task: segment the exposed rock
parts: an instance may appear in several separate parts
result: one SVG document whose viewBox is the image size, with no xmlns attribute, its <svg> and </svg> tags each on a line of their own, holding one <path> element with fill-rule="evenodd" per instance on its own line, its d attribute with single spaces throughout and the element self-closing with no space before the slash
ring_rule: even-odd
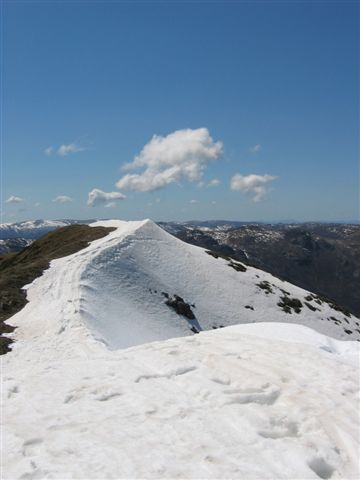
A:
<svg viewBox="0 0 360 480">
<path fill-rule="evenodd" d="M 191 320 L 195 319 L 196 318 L 191 308 L 190 304 L 185 302 L 183 298 L 175 294 L 173 297 L 169 297 L 166 301 L 166 305 L 167 305 L 175 310 L 178 315 L 181 315 Z"/>
</svg>

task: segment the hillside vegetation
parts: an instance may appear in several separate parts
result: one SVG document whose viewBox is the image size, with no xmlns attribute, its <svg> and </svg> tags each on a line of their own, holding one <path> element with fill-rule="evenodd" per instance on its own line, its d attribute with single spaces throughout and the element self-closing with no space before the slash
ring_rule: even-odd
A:
<svg viewBox="0 0 360 480">
<path fill-rule="evenodd" d="M 8 338 L 4 337 L 3 334 L 8 333 L 15 329 L 9 325 L 7 325 L 3 322 L 22 309 L 26 303 L 26 294 L 22 288 L 41 275 L 44 270 L 48 268 L 51 261 L 55 259 L 70 255 L 78 251 L 87 247 L 91 241 L 101 238 L 111 232 L 114 228 L 98 227 L 91 228 L 87 225 L 71 225 L 56 230 L 39 239 L 23 250 L 16 254 L 11 253 L 2 257 L 0 263 L 0 355 L 9 351 L 9 345 L 12 341 Z"/>
</svg>

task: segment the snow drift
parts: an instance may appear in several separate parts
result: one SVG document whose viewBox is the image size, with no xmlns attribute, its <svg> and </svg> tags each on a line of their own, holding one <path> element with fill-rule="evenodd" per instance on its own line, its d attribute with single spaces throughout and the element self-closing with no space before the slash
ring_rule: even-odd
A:
<svg viewBox="0 0 360 480">
<path fill-rule="evenodd" d="M 338 340 L 355 337 L 357 318 L 344 315 L 302 290 L 256 269 L 213 257 L 200 248 L 185 244 L 165 232 L 150 221 L 138 222 L 113 221 L 93 224 L 117 227 L 110 235 L 93 242 L 86 249 L 51 263 L 51 267 L 28 287 L 28 305 L 8 322 L 19 327 L 13 334 L 16 341 L 11 352 L 3 358 L 4 479 L 204 478 L 289 479 L 355 479 L 359 477 L 358 450 L 358 342 Z M 165 302 L 176 295 L 183 299 L 196 318 L 180 315 Z M 285 297 L 301 301 L 300 313 L 287 313 L 277 304 Z M 201 330 L 245 322 L 257 324 L 239 325 L 207 332 Z"/>
<path fill-rule="evenodd" d="M 157 479 L 161 478 L 206 479 L 353 479 L 359 478 L 358 449 L 358 373 L 355 367 L 358 343 L 332 340 L 303 326 L 262 323 L 230 327 L 193 336 L 113 351 L 87 344 L 78 332 L 69 342 L 59 345 L 53 335 L 46 333 L 36 349 L 25 351 L 19 347 L 5 357 L 4 396 L 5 400 L 3 440 L 4 444 L 3 479 Z M 275 330 L 281 339 L 273 339 Z"/>
</svg>

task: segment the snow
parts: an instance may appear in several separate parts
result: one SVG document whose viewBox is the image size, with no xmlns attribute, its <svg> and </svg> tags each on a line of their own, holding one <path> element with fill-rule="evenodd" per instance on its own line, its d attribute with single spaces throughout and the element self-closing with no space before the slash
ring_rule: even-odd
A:
<svg viewBox="0 0 360 480">
<path fill-rule="evenodd" d="M 8 238 L 25 237 L 29 236 L 32 238 L 36 238 L 38 234 L 44 232 L 43 234 L 56 228 L 59 228 L 67 225 L 71 222 L 67 221 L 39 220 L 33 221 L 27 221 L 16 223 L 4 223 L 0 224 L 0 231 L 2 238 L 6 239 Z"/>
<path fill-rule="evenodd" d="M 72 220 L 67 219 L 63 220 L 40 220 L 26 221 L 15 223 L 0 223 L 0 238 L 4 240 L 13 238 L 32 239 L 36 239 L 55 229 L 76 223 L 89 223 L 92 221 L 86 220 Z"/>
<path fill-rule="evenodd" d="M 226 328 L 189 337 L 153 343 L 118 351 L 107 351 L 98 344 L 85 351 L 83 344 L 67 342 L 61 346 L 68 354 L 59 357 L 59 345 L 46 335 L 54 350 L 52 355 L 48 349 L 27 351 L 25 356 L 8 356 L 4 386 L 6 428 L 4 432 L 4 479 L 16 478 L 27 479 L 49 478 L 66 479 L 141 478 L 183 478 L 306 479 L 333 478 L 356 479 L 360 473 L 357 454 L 358 424 L 357 395 L 359 383 L 356 369 L 350 366 L 341 352 L 343 342 L 332 340 L 337 351 L 335 355 L 318 346 L 319 341 L 326 345 L 328 339 L 318 334 L 313 342 L 311 332 L 304 326 L 273 324 L 274 329 L 281 328 L 286 341 L 266 337 L 264 323 Z M 356 342 L 346 342 L 350 353 L 356 354 Z M 296 343 L 288 339 L 297 337 L 302 339 Z"/>
<path fill-rule="evenodd" d="M 303 324 L 339 339 L 360 339 L 356 317 L 346 318 L 333 310 L 326 304 L 313 306 L 319 309 L 313 313 L 305 305 L 300 314 L 286 314 L 278 305 L 284 289 L 303 302 L 309 292 L 282 281 L 260 270 L 250 267 L 244 272 L 236 272 L 223 258 L 215 259 L 199 247 L 186 244 L 166 232 L 149 220 L 138 222 L 126 222 L 115 220 L 98 222 L 91 225 L 117 227 L 114 232 L 74 255 L 53 263 L 55 269 L 49 274 L 55 283 L 62 282 L 54 290 L 62 292 L 67 285 L 77 285 L 64 297 L 67 303 L 59 309 L 68 311 L 71 298 L 81 320 L 88 324 L 97 337 L 113 349 L 127 347 L 155 340 L 163 340 L 177 336 L 192 335 L 190 328 L 195 324 L 179 316 L 165 304 L 165 298 L 162 292 L 172 295 L 177 294 L 190 304 L 195 305 L 193 310 L 197 320 L 196 328 L 206 330 L 220 326 L 263 321 L 282 321 Z M 270 281 L 274 293 L 267 295 L 258 285 L 262 281 Z M 338 325 L 331 317 L 343 322 Z M 255 310 L 244 308 L 251 305 Z M 353 333 L 347 335 L 345 328 Z"/>
<path fill-rule="evenodd" d="M 342 341 L 342 328 L 320 318 L 329 314 L 330 307 L 324 304 L 320 312 L 304 311 L 300 314 L 285 314 L 277 307 L 278 285 L 300 298 L 309 293 L 255 269 L 237 273 L 222 259 L 215 259 L 200 249 L 177 240 L 149 221 L 137 222 L 108 221 L 100 224 L 117 227 L 115 231 L 74 255 L 53 261 L 50 268 L 27 288 L 29 303 L 7 323 L 17 326 L 13 351 L 2 358 L 3 444 L 2 479 L 103 479 L 108 478 L 261 479 L 358 479 L 360 474 L 358 458 L 359 342 Z M 194 311 L 202 329 L 211 329 L 213 324 L 247 323 L 192 335 L 189 322 L 165 305 L 162 289 L 195 303 Z M 275 293 L 266 295 L 255 283 L 265 279 L 271 280 Z M 327 330 L 331 337 L 310 329 Z M 254 311 L 243 308 L 248 303 L 254 306 Z"/>
</svg>

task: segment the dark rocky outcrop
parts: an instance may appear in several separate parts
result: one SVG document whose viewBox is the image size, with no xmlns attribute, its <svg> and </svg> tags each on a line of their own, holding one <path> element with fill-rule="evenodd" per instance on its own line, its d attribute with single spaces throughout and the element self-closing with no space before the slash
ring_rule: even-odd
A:
<svg viewBox="0 0 360 480">
<path fill-rule="evenodd" d="M 296 313 L 300 313 L 302 308 L 302 303 L 299 299 L 291 297 L 285 295 L 280 298 L 280 303 L 279 301 L 278 306 L 282 308 L 284 312 L 289 313 L 291 314 L 293 310 Z"/>
<path fill-rule="evenodd" d="M 173 297 L 169 297 L 165 302 L 168 306 L 174 309 L 178 315 L 182 315 L 183 316 L 190 320 L 194 320 L 196 318 L 190 306 L 194 306 L 186 302 L 185 302 L 183 298 L 175 294 Z"/>
</svg>

